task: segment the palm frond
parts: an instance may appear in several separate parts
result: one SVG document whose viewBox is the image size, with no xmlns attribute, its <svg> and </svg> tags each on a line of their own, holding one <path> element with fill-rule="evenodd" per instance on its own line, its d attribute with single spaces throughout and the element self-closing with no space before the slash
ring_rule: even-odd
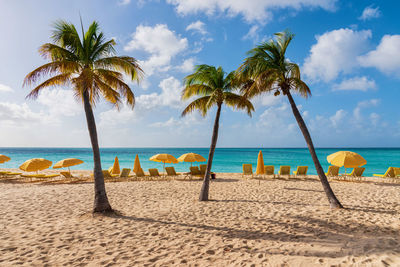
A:
<svg viewBox="0 0 400 267">
<path fill-rule="evenodd" d="M 62 86 L 66 85 L 70 83 L 71 73 L 64 73 L 66 74 L 61 74 L 50 78 L 47 80 L 43 82 L 32 90 L 27 96 L 26 98 L 36 99 L 38 96 L 41 90 L 48 87 L 61 86 Z"/>
<path fill-rule="evenodd" d="M 224 102 L 226 105 L 238 110 L 245 110 L 247 114 L 251 117 L 254 110 L 254 107 L 252 103 L 245 97 L 244 96 L 229 92 L 225 92 L 224 95 Z"/>
<path fill-rule="evenodd" d="M 212 88 L 206 85 L 200 84 L 195 84 L 187 86 L 183 89 L 181 98 L 182 100 L 186 100 L 192 97 L 197 95 L 204 96 L 212 94 L 213 90 Z"/>
<path fill-rule="evenodd" d="M 207 112 L 208 112 L 207 103 L 209 102 L 210 96 L 204 96 L 195 100 L 188 105 L 183 111 L 181 115 L 182 117 L 188 114 L 193 112 L 195 110 L 199 110 L 199 111 L 203 117 L 206 116 Z"/>
<path fill-rule="evenodd" d="M 101 58 L 93 62 L 95 68 L 103 68 L 105 69 L 121 71 L 130 76 L 131 79 L 135 81 L 139 82 L 144 74 L 143 71 L 137 62 L 137 60 L 131 57 L 125 56 L 113 56 L 111 57 Z"/>
<path fill-rule="evenodd" d="M 32 83 L 36 83 L 41 77 L 48 75 L 58 75 L 64 73 L 74 73 L 78 71 L 80 67 L 78 62 L 66 60 L 63 60 L 59 61 L 55 61 L 45 64 L 41 66 L 29 73 L 28 74 L 25 78 L 23 84 L 23 86 L 28 86 L 32 84 Z"/>
</svg>

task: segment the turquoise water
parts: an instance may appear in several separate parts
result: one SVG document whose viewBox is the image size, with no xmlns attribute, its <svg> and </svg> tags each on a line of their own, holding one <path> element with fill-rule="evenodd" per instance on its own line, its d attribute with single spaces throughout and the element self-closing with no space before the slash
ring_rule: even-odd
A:
<svg viewBox="0 0 400 267">
<path fill-rule="evenodd" d="M 12 157 L 11 161 L 2 164 L 1 167 L 6 168 L 16 168 L 26 160 L 32 158 L 46 158 L 54 163 L 65 158 L 77 158 L 81 159 L 86 163 L 70 168 L 73 169 L 82 169 L 89 170 L 93 168 L 92 154 L 90 148 L 0 148 L 0 153 Z M 162 163 L 153 162 L 148 160 L 152 155 L 160 153 L 168 153 L 178 157 L 182 154 L 192 152 L 200 154 L 206 158 L 208 157 L 208 148 L 101 148 L 102 166 L 104 170 L 112 165 L 115 157 L 118 156 L 121 168 L 133 168 L 135 154 L 139 154 L 140 161 L 143 169 L 154 168 L 162 169 Z M 323 167 L 326 171 L 329 165 L 326 159 L 327 155 L 342 150 L 349 150 L 361 154 L 367 161 L 366 170 L 364 174 L 370 176 L 374 173 L 384 173 L 388 166 L 400 167 L 400 148 L 319 148 L 317 153 Z M 212 170 L 215 172 L 242 172 L 242 164 L 247 163 L 252 163 L 255 170 L 257 159 L 259 148 L 217 148 L 214 157 Z M 265 165 L 275 165 L 277 169 L 279 165 L 289 165 L 294 169 L 299 165 L 305 165 L 309 166 L 309 174 L 317 174 L 307 148 L 262 148 Z M 178 164 L 165 164 L 174 166 L 177 171 L 187 171 L 191 163 L 180 163 Z M 344 167 L 340 170 L 344 173 Z"/>
</svg>

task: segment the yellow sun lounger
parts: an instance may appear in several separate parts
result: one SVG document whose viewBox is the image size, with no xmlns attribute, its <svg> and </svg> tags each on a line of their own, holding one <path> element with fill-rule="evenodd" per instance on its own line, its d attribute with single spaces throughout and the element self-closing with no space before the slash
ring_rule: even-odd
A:
<svg viewBox="0 0 400 267">
<path fill-rule="evenodd" d="M 346 179 L 353 180 L 362 180 L 363 176 L 362 175 L 365 169 L 364 167 L 357 167 L 353 169 L 351 173 L 347 174 L 343 174 L 341 175 L 343 179 L 348 180 Z"/>
<path fill-rule="evenodd" d="M 110 173 L 108 170 L 102 170 L 102 172 L 105 180 L 106 179 L 113 179 L 119 176 L 118 174 L 113 175 L 111 174 Z"/>
<path fill-rule="evenodd" d="M 252 164 L 243 164 L 242 169 L 243 167 L 243 172 L 242 177 L 246 176 L 247 175 L 253 177 L 253 175 Z"/>
<path fill-rule="evenodd" d="M 264 165 L 265 175 L 273 175 L 271 176 L 275 177 L 274 170 L 274 166 L 272 165 Z"/>
<path fill-rule="evenodd" d="M 278 173 L 278 178 L 281 175 L 285 175 L 285 176 L 287 175 L 289 179 L 290 177 L 290 166 L 280 166 L 280 169 Z"/>
<path fill-rule="evenodd" d="M 328 171 L 324 174 L 328 177 L 335 177 L 339 176 L 339 167 L 335 166 L 329 166 Z"/>
<path fill-rule="evenodd" d="M 131 171 L 131 169 L 127 168 L 123 168 L 121 172 L 119 177 L 122 178 L 126 178 L 130 177 L 129 175 Z"/>
<path fill-rule="evenodd" d="M 149 176 L 152 177 L 160 177 L 160 175 L 158 171 L 158 169 L 154 168 L 150 169 L 148 169 L 149 171 Z"/>
<path fill-rule="evenodd" d="M 389 167 L 385 173 L 386 174 L 373 174 L 373 176 L 385 178 L 394 178 L 395 176 L 395 168 L 393 167 Z"/>
<path fill-rule="evenodd" d="M 293 171 L 293 173 L 295 177 L 299 176 L 303 176 L 305 177 L 307 176 L 308 166 L 298 166 L 296 171 Z"/>
<path fill-rule="evenodd" d="M 166 172 L 166 176 L 169 177 L 171 177 L 178 176 L 178 175 L 175 170 L 174 167 L 165 167 Z"/>
</svg>

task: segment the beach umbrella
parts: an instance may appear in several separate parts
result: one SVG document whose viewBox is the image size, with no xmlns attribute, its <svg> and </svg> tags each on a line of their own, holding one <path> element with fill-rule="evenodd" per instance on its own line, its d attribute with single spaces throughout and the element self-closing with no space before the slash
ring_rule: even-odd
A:
<svg viewBox="0 0 400 267">
<path fill-rule="evenodd" d="M 4 155 L 0 154 L 0 163 L 4 163 L 10 160 L 10 158 Z"/>
<path fill-rule="evenodd" d="M 357 153 L 349 151 L 339 151 L 337 152 L 332 154 L 328 156 L 327 157 L 327 161 L 333 165 L 335 166 L 349 168 L 354 168 L 365 165 L 367 162 L 362 156 Z"/>
<path fill-rule="evenodd" d="M 187 153 L 182 155 L 177 159 L 179 163 L 180 162 L 190 162 L 192 167 L 192 163 L 195 162 L 203 162 L 207 160 L 202 156 L 198 154 L 194 153 Z"/>
<path fill-rule="evenodd" d="M 116 155 L 113 166 L 109 168 L 110 175 L 111 174 L 119 174 L 121 172 L 120 169 L 119 161 L 117 156 Z"/>
<path fill-rule="evenodd" d="M 69 173 L 71 174 L 70 167 L 78 165 L 84 163 L 82 160 L 75 158 L 68 158 L 58 161 L 55 165 L 54 163 L 53 169 L 66 168 L 68 168 Z"/>
<path fill-rule="evenodd" d="M 178 163 L 178 160 L 173 156 L 169 154 L 157 154 L 151 157 L 150 158 L 151 161 L 160 162 L 164 163 L 163 169 L 165 170 L 165 163 Z"/>
<path fill-rule="evenodd" d="M 24 162 L 19 168 L 20 169 L 24 171 L 31 172 L 35 172 L 49 168 L 52 164 L 52 161 L 47 160 L 43 158 L 34 158 Z"/>
<path fill-rule="evenodd" d="M 264 164 L 262 151 L 260 149 L 258 156 L 256 172 L 256 175 L 261 175 L 265 174 L 265 169 Z"/>
<path fill-rule="evenodd" d="M 133 172 L 137 173 L 141 168 L 141 167 L 140 163 L 139 158 L 137 153 L 135 159 L 134 163 Z"/>
</svg>

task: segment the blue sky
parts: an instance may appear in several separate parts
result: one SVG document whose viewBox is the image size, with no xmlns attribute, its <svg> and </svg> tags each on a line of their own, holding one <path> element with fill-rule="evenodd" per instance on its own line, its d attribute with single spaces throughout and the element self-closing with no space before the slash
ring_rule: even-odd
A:
<svg viewBox="0 0 400 267">
<path fill-rule="evenodd" d="M 118 54 L 132 56 L 139 60 L 147 76 L 140 85 L 131 83 L 137 104 L 134 110 L 123 108 L 119 112 L 106 103 L 98 103 L 95 112 L 100 142 L 103 147 L 125 146 L 130 147 L 208 147 L 210 142 L 214 111 L 205 118 L 196 113 L 181 119 L 180 114 L 186 103 L 179 100 L 183 77 L 190 74 L 195 64 L 207 64 L 221 66 L 228 72 L 236 69 L 245 57 L 245 53 L 259 43 L 272 37 L 274 33 L 288 28 L 296 35 L 287 52 L 288 58 L 300 65 L 303 77 L 314 94 L 307 100 L 294 96 L 305 119 L 317 147 L 400 147 L 400 111 L 398 107 L 400 92 L 400 21 L 397 14 L 400 4 L 395 1 L 283 0 L 249 0 L 245 1 L 223 0 L 84 0 L 0 0 L 0 35 L 2 39 L 0 46 L 0 146 L 37 146 L 86 147 L 90 145 L 82 106 L 76 102 L 68 88 L 56 88 L 44 91 L 36 101 L 24 100 L 30 88 L 22 88 L 23 79 L 27 73 L 45 62 L 37 52 L 39 45 L 50 41 L 51 25 L 57 18 L 79 24 L 79 13 L 86 27 L 94 20 L 98 21 L 107 37 L 116 39 Z M 221 117 L 219 147 L 304 147 L 305 143 L 285 98 L 264 95 L 252 100 L 257 110 L 251 118 L 241 112 L 224 109 Z"/>
</svg>

